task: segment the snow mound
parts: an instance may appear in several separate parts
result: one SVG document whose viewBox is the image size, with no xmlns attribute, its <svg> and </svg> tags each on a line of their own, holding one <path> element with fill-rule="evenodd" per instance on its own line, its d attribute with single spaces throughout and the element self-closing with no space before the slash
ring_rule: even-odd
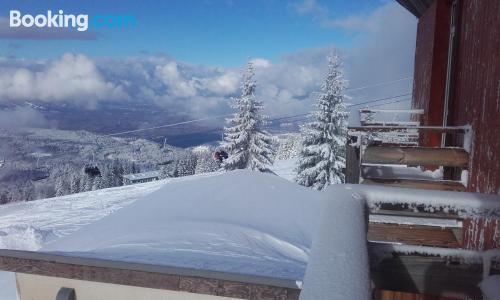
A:
<svg viewBox="0 0 500 300">
<path fill-rule="evenodd" d="M 215 176 L 182 182 L 172 182 L 111 215 L 82 228 L 73 234 L 48 243 L 40 250 L 60 252 L 64 254 L 194 268 L 299 280 L 303 277 L 312 241 L 312 237 L 318 226 L 318 218 L 323 206 L 323 195 L 319 192 L 296 185 L 274 175 L 244 170 L 238 170 Z"/>
<path fill-rule="evenodd" d="M 2 229 L 0 231 L 0 248 L 5 248 L 17 250 L 28 250 L 35 251 L 39 249 L 43 243 L 54 236 L 53 230 L 46 230 L 42 229 L 29 225 L 16 224 Z"/>
</svg>

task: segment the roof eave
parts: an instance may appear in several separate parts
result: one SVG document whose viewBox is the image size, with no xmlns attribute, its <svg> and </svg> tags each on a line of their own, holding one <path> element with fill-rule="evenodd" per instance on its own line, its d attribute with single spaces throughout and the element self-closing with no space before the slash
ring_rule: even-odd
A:
<svg viewBox="0 0 500 300">
<path fill-rule="evenodd" d="M 418 18 L 420 18 L 430 6 L 433 2 L 435 0 L 396 0 L 397 2 L 405 8 L 411 13 Z"/>
</svg>

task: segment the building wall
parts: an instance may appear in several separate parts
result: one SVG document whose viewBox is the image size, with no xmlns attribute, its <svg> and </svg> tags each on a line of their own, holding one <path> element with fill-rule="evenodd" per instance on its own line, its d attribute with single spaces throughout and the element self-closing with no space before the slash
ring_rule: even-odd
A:
<svg viewBox="0 0 500 300">
<path fill-rule="evenodd" d="M 500 190 L 500 0 L 462 0 L 458 50 L 456 63 L 455 86 L 451 101 L 452 111 L 450 112 L 451 124 L 456 125 L 470 124 L 474 132 L 471 154 L 470 176 L 468 183 L 468 191 L 475 192 L 498 194 Z"/>
<path fill-rule="evenodd" d="M 496 194 L 500 193 L 500 19 L 500 0 L 460 0 L 459 5 L 458 43 L 456 51 L 455 69 L 452 76 L 453 85 L 451 93 L 448 125 L 472 125 L 472 139 L 468 177 L 467 191 L 474 192 Z M 441 125 L 442 121 L 445 87 L 451 7 L 452 0 L 435 0 L 433 4 L 419 20 L 417 34 L 414 81 L 413 104 L 415 108 L 422 108 L 426 111 L 421 123 L 427 125 Z M 482 249 L 500 247 L 500 222 L 493 220 L 476 219 L 464 221 L 464 243 L 467 248 Z M 438 146 L 440 142 L 440 135 L 427 135 L 422 137 L 422 144 L 429 146 Z M 457 146 L 461 145 L 461 139 L 454 137 L 450 140 Z"/>
<path fill-rule="evenodd" d="M 500 0 L 462 0 L 459 39 L 456 70 L 455 85 L 451 101 L 453 109 L 450 116 L 453 125 L 469 124 L 473 127 L 473 134 L 467 191 L 494 194 L 500 194 L 500 15 Z M 464 240 L 466 248 L 479 249 L 500 248 L 500 224 L 498 220 L 471 219 L 464 222 Z"/>
<path fill-rule="evenodd" d="M 22 300 L 55 300 L 60 287 L 74 288 L 77 300 L 108 300 L 112 299 L 129 300 L 147 299 L 150 300 L 226 300 L 237 299 L 230 297 L 224 297 L 176 291 L 164 290 L 130 286 L 95 282 L 62 278 L 42 276 L 29 274 L 16 273 L 16 277 L 19 299 Z"/>
<path fill-rule="evenodd" d="M 448 43 L 450 16 L 450 4 L 449 0 L 436 0 L 419 20 L 417 30 L 417 37 L 415 53 L 414 86 L 413 84 L 413 104 L 414 108 L 424 109 L 425 113 L 420 120 L 422 124 L 428 125 L 441 126 L 443 122 L 443 107 L 445 91 Z M 421 137 L 421 143 L 426 146 L 437 147 L 441 145 L 441 135 L 436 133 L 423 133 Z"/>
</svg>

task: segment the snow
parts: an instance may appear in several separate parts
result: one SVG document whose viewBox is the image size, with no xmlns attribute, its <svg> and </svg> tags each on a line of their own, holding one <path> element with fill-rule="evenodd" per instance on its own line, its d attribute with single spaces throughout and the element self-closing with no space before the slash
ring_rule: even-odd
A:
<svg viewBox="0 0 500 300">
<path fill-rule="evenodd" d="M 500 300 L 500 275 L 493 275 L 484 279 L 479 285 L 483 294 L 486 298 L 488 300 Z"/>
<path fill-rule="evenodd" d="M 53 251 L 65 254 L 181 267 L 185 267 L 298 280 L 302 280 L 310 250 L 313 235 L 318 225 L 318 215 L 322 209 L 323 195 L 319 192 L 296 185 L 274 175 L 246 170 L 238 170 L 219 175 L 193 180 L 188 183 L 181 181 L 174 181 L 111 215 L 84 227 L 76 233 L 45 244 L 40 251 Z"/>
<path fill-rule="evenodd" d="M 402 205 L 411 208 L 421 207 L 428 212 L 433 212 L 437 210 L 442 210 L 446 212 L 457 212 L 461 217 L 472 216 L 492 216 L 497 215 L 500 211 L 500 195 L 461 192 L 440 191 L 417 189 L 389 187 L 370 185 L 353 185 L 347 184 L 342 187 L 351 190 L 361 198 L 365 198 L 370 209 L 377 209 L 382 204 L 389 204 Z"/>
<path fill-rule="evenodd" d="M 141 197 L 158 189 L 171 180 L 163 180 L 144 184 L 139 184 L 75 194 L 59 197 L 26 202 L 13 203 L 0 206 L 0 248 L 27 250 L 37 250 L 45 243 L 56 238 L 73 233 L 81 227 L 102 218 L 131 203 Z"/>
<path fill-rule="evenodd" d="M 160 178 L 162 174 L 162 172 L 158 170 L 154 171 L 151 171 L 139 173 L 122 175 L 124 176 L 122 177 L 132 181 L 135 180 L 139 180 L 155 178 Z"/>
<path fill-rule="evenodd" d="M 483 278 L 486 278 L 490 272 L 492 261 L 499 262 L 500 260 L 500 249 L 492 249 L 484 251 L 450 248 L 444 248 L 412 245 L 385 243 L 371 243 L 370 249 L 372 254 L 376 255 L 377 259 L 381 259 L 387 257 L 392 256 L 393 253 L 398 253 L 408 255 L 413 255 L 415 254 L 429 256 L 435 256 L 439 257 L 460 259 L 461 262 L 466 263 L 471 263 L 482 264 L 483 270 Z M 371 258 L 375 260 L 375 256 Z"/>
<path fill-rule="evenodd" d="M 222 167 L 227 170 L 233 170 L 237 169 L 248 168 L 265 172 L 269 171 L 269 166 L 272 165 L 276 152 L 276 139 L 263 129 L 266 123 L 268 117 L 262 114 L 264 107 L 263 102 L 255 97 L 256 82 L 254 77 L 255 75 L 255 68 L 250 60 L 244 73 L 241 85 L 241 97 L 235 98 L 232 107 L 236 110 L 233 118 L 227 120 L 228 124 L 224 129 L 224 142 L 222 146 L 229 154 L 229 157 L 223 161 Z"/>
<path fill-rule="evenodd" d="M 348 83 L 344 78 L 342 64 L 338 55 L 333 54 L 328 57 L 328 72 L 324 82 L 321 88 L 316 105 L 316 111 L 312 113 L 314 120 L 301 127 L 301 149 L 299 155 L 296 180 L 299 184 L 320 190 L 329 185 L 342 183 L 345 181 L 343 169 L 345 168 L 347 125 L 348 114 L 346 111 L 344 92 Z"/>
<path fill-rule="evenodd" d="M 28 202 L 13 203 L 0 206 L 0 248 L 24 250 L 38 250 L 46 243 L 56 239 L 73 233 L 82 227 L 102 218 L 126 206 L 140 198 L 157 190 L 169 182 L 187 181 L 202 177 L 212 176 L 217 173 L 213 173 L 173 179 L 168 179 L 146 183 L 106 189 Z M 4 300 L 17 299 L 15 278 L 13 273 L 5 272 L 0 272 L 0 299 Z"/>
<path fill-rule="evenodd" d="M 359 185 L 332 185 L 322 192 L 300 186 L 274 175 L 246 170 L 237 170 L 232 172 L 190 176 L 102 190 L 43 200 L 0 206 L 0 247 L 15 249 L 36 250 L 72 255 L 237 273 L 295 280 L 298 284 L 304 278 L 303 299 L 368 299 L 369 280 L 364 206 L 366 202 L 372 209 L 383 203 L 400 203 L 412 206 L 424 205 L 427 209 L 443 208 L 462 212 L 487 214 L 499 209 L 499 196 L 478 194 L 419 190 Z M 404 252 L 465 258 L 474 261 L 482 261 L 485 267 L 485 275 L 492 259 L 498 260 L 500 253 L 492 251 L 483 252 L 402 245 L 381 245 L 380 253 Z M 15 284 L 11 274 L 0 273 L 0 294 L 14 289 Z M 388 221 L 388 216 L 380 216 L 377 221 Z"/>
<path fill-rule="evenodd" d="M 462 221 L 455 219 L 428 218 L 413 217 L 405 216 L 383 215 L 371 214 L 369 217 L 369 221 L 373 223 L 399 224 L 404 225 L 434 226 L 444 228 L 462 228 Z"/>
<path fill-rule="evenodd" d="M 366 225 L 364 211 L 364 201 L 359 198 L 353 198 L 352 193 L 341 185 L 332 185 L 326 191 L 326 196 L 335 201 L 329 201 L 322 215 L 318 234 L 315 236 L 300 298 L 302 300 L 329 299 L 360 299 L 370 299 L 370 283 L 366 234 Z"/>
<path fill-rule="evenodd" d="M 296 169 L 297 167 L 297 158 L 289 158 L 291 159 L 281 160 L 275 160 L 273 165 L 270 168 L 271 171 L 281 177 L 293 182 L 295 179 L 297 175 Z"/>
<path fill-rule="evenodd" d="M 412 167 L 405 165 L 398 165 L 376 164 L 363 164 L 362 173 L 362 178 L 373 178 L 396 179 L 405 179 L 428 180 L 433 180 L 442 179 L 443 175 L 443 169 L 437 169 L 433 171 L 427 170 L 423 170 L 419 167 Z"/>
</svg>

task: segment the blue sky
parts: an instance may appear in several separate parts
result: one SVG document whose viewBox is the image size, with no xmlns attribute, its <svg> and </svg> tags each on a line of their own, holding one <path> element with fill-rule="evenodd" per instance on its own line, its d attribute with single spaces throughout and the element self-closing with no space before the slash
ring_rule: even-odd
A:
<svg viewBox="0 0 500 300">
<path fill-rule="evenodd" d="M 265 104 L 267 114 L 272 117 L 305 113 L 311 110 L 325 76 L 328 54 L 338 51 L 344 62 L 346 78 L 352 88 L 376 86 L 349 92 L 349 103 L 362 103 L 373 99 L 401 96 L 394 105 L 409 106 L 412 80 L 416 32 L 416 18 L 393 0 L 253 0 L 117 1 L 105 0 L 67 1 L 5 0 L 0 2 L 0 103 L 49 102 L 71 103 L 89 109 L 97 109 L 101 103 L 113 102 L 126 104 L 132 102 L 154 104 L 173 112 L 198 118 L 230 113 L 231 98 L 239 93 L 242 69 L 250 57 L 256 67 L 257 95 Z M 81 35 L 76 31 L 28 28 L 16 31 L 9 28 L 8 18 L 10 9 L 20 10 L 22 14 L 34 15 L 62 9 L 67 14 L 88 14 L 90 19 L 98 15 L 134 15 L 137 23 L 133 29 L 103 29 Z"/>
<path fill-rule="evenodd" d="M 240 65 L 249 57 L 260 57 L 275 61 L 286 54 L 307 48 L 323 47 L 329 45 L 345 48 L 350 48 L 357 37 L 358 33 L 342 26 L 337 26 L 326 23 L 355 16 L 367 15 L 388 1 L 371 0 L 299 1 L 269 0 L 235 0 L 229 1 L 223 0 L 157 1 L 147 0 L 137 1 L 133 0 L 111 1 L 96 0 L 78 1 L 9 1 L 0 2 L 0 16 L 7 18 L 11 9 L 19 10 L 23 13 L 35 14 L 44 13 L 49 9 L 56 11 L 61 8 L 67 13 L 95 15 L 101 14 L 132 15 L 136 17 L 137 26 L 131 29 L 98 30 L 96 39 L 87 40 L 65 39 L 0 39 L 0 55 L 33 58 L 55 58 L 67 52 L 80 53 L 92 57 L 125 57 L 158 54 L 168 55 L 178 60 L 198 64 L 223 66 L 228 67 Z"/>
</svg>

